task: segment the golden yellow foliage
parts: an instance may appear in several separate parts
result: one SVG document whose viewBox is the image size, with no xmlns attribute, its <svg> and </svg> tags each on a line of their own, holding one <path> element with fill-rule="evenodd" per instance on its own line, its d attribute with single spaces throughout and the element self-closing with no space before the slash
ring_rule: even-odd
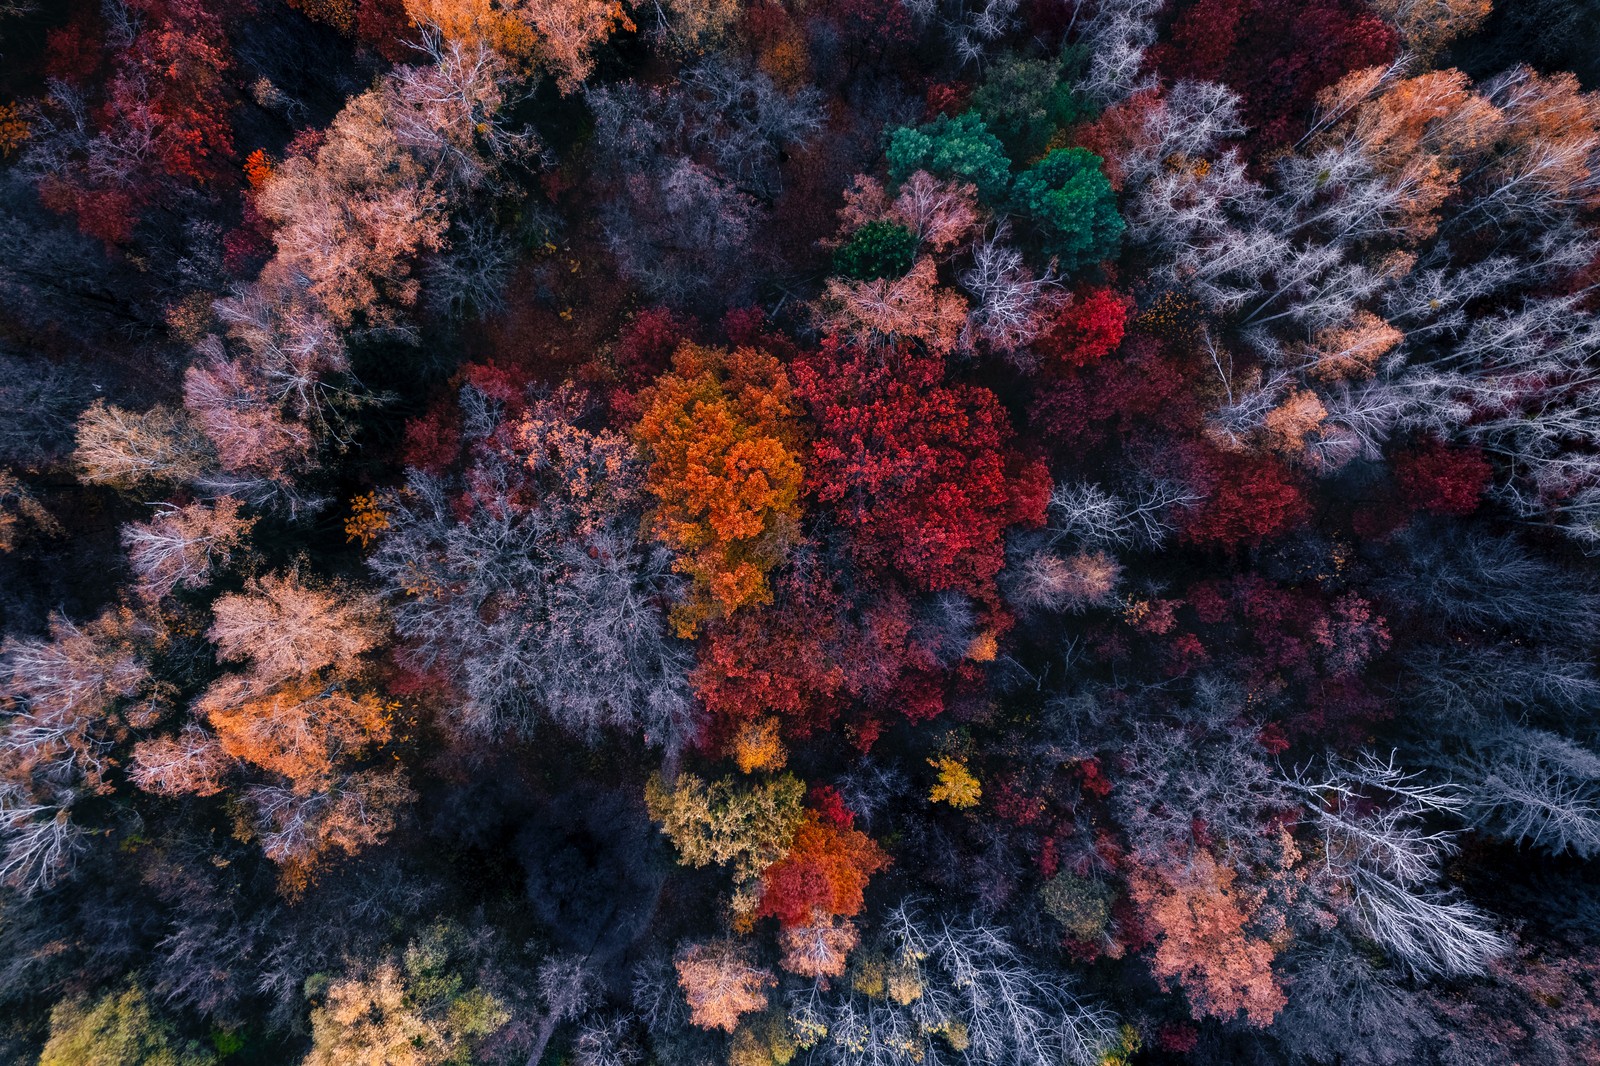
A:
<svg viewBox="0 0 1600 1066">
<path fill-rule="evenodd" d="M 936 760 L 929 760 L 929 764 L 939 770 L 939 779 L 928 795 L 931 802 L 946 802 L 958 810 L 977 806 L 981 798 L 981 784 L 962 761 L 951 757 L 942 757 Z"/>
</svg>

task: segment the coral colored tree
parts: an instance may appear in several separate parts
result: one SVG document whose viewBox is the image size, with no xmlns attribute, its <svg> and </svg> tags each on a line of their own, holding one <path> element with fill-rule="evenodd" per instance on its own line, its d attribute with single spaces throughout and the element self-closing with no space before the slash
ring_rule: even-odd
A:
<svg viewBox="0 0 1600 1066">
<path fill-rule="evenodd" d="M 925 590 L 956 589 L 987 597 L 1004 562 L 1003 535 L 1010 526 L 1041 524 L 1050 483 L 1043 465 L 1017 451 L 1008 417 L 992 392 L 978 386 L 946 382 L 943 361 L 904 344 L 878 352 L 830 339 L 794 367 L 798 391 L 816 419 L 819 434 L 812 444 L 808 486 L 854 534 L 854 552 L 865 566 L 895 571 Z"/>
<path fill-rule="evenodd" d="M 1155 934 L 1157 944 L 1152 969 L 1158 977 L 1181 985 L 1196 1015 L 1231 1019 L 1241 1011 L 1253 1026 L 1267 1026 L 1287 1002 L 1272 972 L 1273 949 L 1265 941 L 1250 936 L 1247 929 L 1257 906 L 1232 869 L 1220 865 L 1208 854 L 1200 853 L 1178 868 L 1141 871 L 1130 879 L 1131 896 Z"/>
</svg>

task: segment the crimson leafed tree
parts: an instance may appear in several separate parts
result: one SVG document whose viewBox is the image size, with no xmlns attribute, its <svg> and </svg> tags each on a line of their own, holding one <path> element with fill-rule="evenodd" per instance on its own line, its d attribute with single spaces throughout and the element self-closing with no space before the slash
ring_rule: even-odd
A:
<svg viewBox="0 0 1600 1066">
<path fill-rule="evenodd" d="M 818 425 L 808 468 L 808 486 L 854 534 L 854 554 L 869 568 L 898 573 L 923 590 L 957 589 L 982 598 L 991 594 L 993 579 L 1004 564 L 1003 535 L 1010 526 L 1041 524 L 1051 482 L 1042 464 L 1018 451 L 1008 416 L 992 392 L 979 386 L 946 381 L 943 361 L 907 344 L 873 351 L 830 338 L 793 368 L 797 389 Z"/>
</svg>

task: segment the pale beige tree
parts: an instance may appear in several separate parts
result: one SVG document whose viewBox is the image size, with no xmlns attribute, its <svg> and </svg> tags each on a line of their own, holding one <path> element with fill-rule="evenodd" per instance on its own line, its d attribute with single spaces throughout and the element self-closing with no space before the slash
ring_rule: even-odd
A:
<svg viewBox="0 0 1600 1066">
<path fill-rule="evenodd" d="M 199 427 L 180 409 L 159 405 L 142 412 L 132 412 L 97 400 L 79 417 L 74 461 L 84 482 L 134 489 L 157 483 L 188 483 L 200 477 L 210 461 L 209 449 Z"/>
<path fill-rule="evenodd" d="M 903 339 L 920 341 L 932 352 L 949 353 L 955 349 L 967 320 L 967 302 L 958 292 L 938 285 L 937 268 L 932 258 L 924 256 L 916 260 L 911 270 L 903 277 L 864 281 L 854 281 L 837 277 L 828 279 L 817 307 L 819 328 L 867 343 L 890 342 Z"/>
<path fill-rule="evenodd" d="M 844 973 L 848 955 L 860 942 L 859 929 L 849 920 L 818 913 L 809 924 L 781 929 L 779 936 L 779 946 L 783 953 L 779 965 L 785 970 L 809 979 L 837 977 Z"/>
<path fill-rule="evenodd" d="M 259 686 L 311 675 L 330 667 L 335 675 L 346 676 L 360 666 L 359 657 L 377 645 L 386 635 L 376 601 L 338 586 L 316 587 L 304 583 L 294 572 L 254 579 L 243 592 L 221 596 L 213 605 L 214 623 L 208 633 L 224 660 L 249 662 L 251 682 Z"/>
<path fill-rule="evenodd" d="M 240 502 L 227 496 L 209 504 L 199 501 L 180 506 L 164 504 L 150 522 L 124 525 L 121 536 L 141 595 L 153 600 L 165 597 L 178 588 L 197 589 L 210 585 L 212 566 L 227 564 L 255 524 L 255 517 L 242 515 Z"/>
</svg>

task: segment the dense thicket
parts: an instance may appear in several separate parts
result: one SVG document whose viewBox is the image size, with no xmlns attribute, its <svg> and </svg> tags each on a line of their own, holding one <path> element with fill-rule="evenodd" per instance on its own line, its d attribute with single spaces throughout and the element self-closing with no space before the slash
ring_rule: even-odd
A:
<svg viewBox="0 0 1600 1066">
<path fill-rule="evenodd" d="M 1135 1064 L 1600 1064 L 1600 247 L 1600 103 L 1586 0 L 1047 0 L 0 0 L 0 1061 L 49 1066 L 518 1063 L 581 1066 L 1120 1066 Z"/>
</svg>

